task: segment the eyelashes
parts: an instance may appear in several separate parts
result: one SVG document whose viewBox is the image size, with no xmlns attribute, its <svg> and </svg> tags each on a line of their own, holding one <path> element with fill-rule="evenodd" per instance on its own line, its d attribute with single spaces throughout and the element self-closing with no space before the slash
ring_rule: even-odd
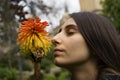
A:
<svg viewBox="0 0 120 80">
<path fill-rule="evenodd" d="M 55 36 L 61 32 L 63 30 L 59 29 L 54 32 L 54 36 Z"/>
<path fill-rule="evenodd" d="M 60 33 L 62 30 L 63 29 L 59 29 L 57 33 Z"/>
<path fill-rule="evenodd" d="M 76 32 L 67 32 L 67 35 L 70 36 L 74 34 Z"/>
<path fill-rule="evenodd" d="M 68 36 L 70 36 L 76 33 L 76 30 L 74 29 L 70 29 L 66 30 L 67 37 Z"/>
</svg>

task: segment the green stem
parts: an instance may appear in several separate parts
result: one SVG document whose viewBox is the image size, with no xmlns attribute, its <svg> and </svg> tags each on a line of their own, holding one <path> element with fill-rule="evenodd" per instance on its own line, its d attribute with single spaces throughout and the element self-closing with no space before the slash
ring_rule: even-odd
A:
<svg viewBox="0 0 120 80">
<path fill-rule="evenodd" d="M 35 62 L 34 67 L 34 80 L 40 80 L 40 63 L 39 62 Z"/>
</svg>

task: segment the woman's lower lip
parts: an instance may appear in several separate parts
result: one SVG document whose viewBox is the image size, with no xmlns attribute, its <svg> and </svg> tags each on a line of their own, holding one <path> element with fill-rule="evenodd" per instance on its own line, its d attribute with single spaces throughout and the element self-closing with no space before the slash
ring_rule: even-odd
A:
<svg viewBox="0 0 120 80">
<path fill-rule="evenodd" d="M 54 50 L 54 54 L 57 55 L 61 54 L 63 51 L 56 50 L 55 52 Z"/>
</svg>

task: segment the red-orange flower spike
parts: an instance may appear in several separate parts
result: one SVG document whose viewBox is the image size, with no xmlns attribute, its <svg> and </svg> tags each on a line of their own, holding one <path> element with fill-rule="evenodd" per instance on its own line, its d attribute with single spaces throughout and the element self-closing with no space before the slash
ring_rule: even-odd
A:
<svg viewBox="0 0 120 80">
<path fill-rule="evenodd" d="M 44 53 L 45 56 L 47 52 L 50 47 L 50 39 L 45 35 L 47 35 L 47 31 L 45 29 L 47 25 L 48 27 L 48 23 L 46 21 L 42 22 L 41 21 L 39 18 L 33 19 L 34 18 L 30 18 L 26 21 L 22 22 L 22 24 L 20 28 L 19 27 L 18 39 L 17 41 L 20 46 L 21 51 L 24 53 L 28 53 L 30 52 L 34 54 L 35 53 L 40 49 L 43 49 Z"/>
</svg>

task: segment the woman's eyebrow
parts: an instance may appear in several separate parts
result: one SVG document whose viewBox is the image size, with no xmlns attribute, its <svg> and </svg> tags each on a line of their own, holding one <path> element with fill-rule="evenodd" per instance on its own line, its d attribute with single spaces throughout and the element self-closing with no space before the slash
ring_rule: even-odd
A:
<svg viewBox="0 0 120 80">
<path fill-rule="evenodd" d="M 68 25 L 64 28 L 66 29 L 70 29 L 70 28 L 78 30 L 77 29 L 77 25 L 71 24 Z"/>
</svg>

